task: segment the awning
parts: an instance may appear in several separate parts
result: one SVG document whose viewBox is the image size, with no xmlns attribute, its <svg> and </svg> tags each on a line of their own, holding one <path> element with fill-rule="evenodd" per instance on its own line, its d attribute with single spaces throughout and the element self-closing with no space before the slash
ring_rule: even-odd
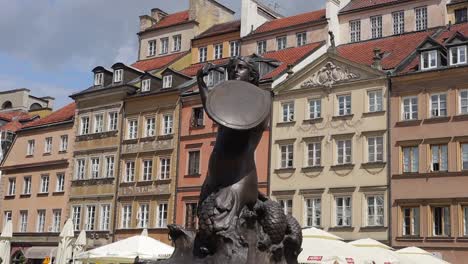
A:
<svg viewBox="0 0 468 264">
<path fill-rule="evenodd" d="M 57 247 L 33 247 L 26 249 L 24 254 L 25 258 L 30 259 L 44 259 L 47 257 L 52 257 L 56 256 Z"/>
</svg>

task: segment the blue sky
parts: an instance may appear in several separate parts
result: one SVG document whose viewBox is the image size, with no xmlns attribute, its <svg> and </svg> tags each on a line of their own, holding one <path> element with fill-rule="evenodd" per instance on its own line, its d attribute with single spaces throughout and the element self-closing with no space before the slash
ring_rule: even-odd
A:
<svg viewBox="0 0 468 264">
<path fill-rule="evenodd" d="M 0 32 L 2 36 L 0 43 L 0 91 L 21 88 L 29 88 L 34 96 L 51 96 L 56 98 L 55 109 L 72 101 L 68 96 L 73 93 L 88 88 L 92 83 L 92 77 L 91 70 L 98 65 L 109 67 L 116 62 L 133 63 L 136 59 L 137 47 L 138 15 L 148 14 L 151 8 L 158 7 L 169 13 L 184 10 L 188 7 L 188 0 L 75 0 L 14 0 L 0 0 Z M 324 7 L 324 0 L 263 0 L 273 7 L 276 2 L 277 11 L 284 15 L 291 15 Z M 241 0 L 219 0 L 224 4 L 231 8 L 238 13 Z"/>
</svg>

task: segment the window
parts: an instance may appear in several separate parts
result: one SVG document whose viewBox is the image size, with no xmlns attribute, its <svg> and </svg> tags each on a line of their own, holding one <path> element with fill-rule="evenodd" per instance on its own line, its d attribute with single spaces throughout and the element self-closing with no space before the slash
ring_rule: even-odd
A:
<svg viewBox="0 0 468 264">
<path fill-rule="evenodd" d="M 172 114 L 164 114 L 163 117 L 163 129 L 162 134 L 164 135 L 168 135 L 173 133 L 173 118 Z"/>
<path fill-rule="evenodd" d="M 68 135 L 63 135 L 61 136 L 60 137 L 60 151 L 62 152 L 67 151 L 68 145 Z"/>
<path fill-rule="evenodd" d="M 306 32 L 302 32 L 300 33 L 296 33 L 297 46 L 302 46 L 307 44 L 307 36 Z"/>
<path fill-rule="evenodd" d="M 419 7 L 415 9 L 416 17 L 416 31 L 419 31 L 427 29 L 427 7 Z"/>
<path fill-rule="evenodd" d="M 368 137 L 368 162 L 383 162 L 383 136 L 378 136 L 376 137 Z"/>
<path fill-rule="evenodd" d="M 125 182 L 133 182 L 135 179 L 135 162 L 133 161 L 128 161 L 126 162 L 125 175 Z"/>
<path fill-rule="evenodd" d="M 321 166 L 321 143 L 319 142 L 312 142 L 314 143 L 309 143 L 307 144 L 308 150 L 308 163 L 307 161 L 308 167 L 310 167 Z"/>
<path fill-rule="evenodd" d="M 464 236 L 468 236 L 468 206 L 464 206 L 463 209 L 463 223 L 464 229 L 463 234 Z"/>
<path fill-rule="evenodd" d="M 338 152 L 337 159 L 337 164 L 341 165 L 346 164 L 351 164 L 352 160 L 352 142 L 349 138 L 348 140 L 338 140 L 337 143 L 337 154 Z"/>
<path fill-rule="evenodd" d="M 36 231 L 37 232 L 44 233 L 45 231 L 45 227 L 46 211 L 44 210 L 38 210 L 37 213 Z"/>
<path fill-rule="evenodd" d="M 230 55 L 231 57 L 235 57 L 240 55 L 240 45 L 239 41 L 231 41 L 230 44 Z"/>
<path fill-rule="evenodd" d="M 160 50 L 160 54 L 164 54 L 168 53 L 169 45 L 169 40 L 167 37 L 165 38 L 160 39 L 160 43 L 161 47 Z"/>
<path fill-rule="evenodd" d="M 170 75 L 167 75 L 163 77 L 163 86 L 162 88 L 164 89 L 173 87 L 172 86 L 172 82 L 173 78 L 172 77 L 174 76 Z"/>
<path fill-rule="evenodd" d="M 468 170 L 468 144 L 464 143 L 466 144 L 461 144 L 461 160 L 462 170 Z"/>
<path fill-rule="evenodd" d="M 110 112 L 109 114 L 108 127 L 109 131 L 115 131 L 117 130 L 118 118 L 118 113 L 116 112 Z"/>
<path fill-rule="evenodd" d="M 405 173 L 414 172 L 418 172 L 419 170 L 419 153 L 418 146 L 412 146 L 410 147 L 404 147 L 402 148 L 403 156 L 403 172 Z"/>
<path fill-rule="evenodd" d="M 51 153 L 52 149 L 52 137 L 47 137 L 46 139 L 45 137 L 44 152 L 45 153 Z"/>
<path fill-rule="evenodd" d="M 337 197 L 335 198 L 336 206 L 336 226 L 342 227 L 347 226 L 351 226 L 352 222 L 352 212 L 351 197 L 347 196 L 348 197 Z"/>
<path fill-rule="evenodd" d="M 189 151 L 188 159 L 188 175 L 199 175 L 200 173 L 200 151 L 198 150 L 196 151 Z"/>
<path fill-rule="evenodd" d="M 100 174 L 100 159 L 98 158 L 91 158 L 91 178 L 95 179 L 100 177 L 99 172 Z"/>
<path fill-rule="evenodd" d="M 104 124 L 104 118 L 103 114 L 96 114 L 94 117 L 94 133 L 99 133 L 103 132 Z"/>
<path fill-rule="evenodd" d="M 446 94 L 433 94 L 435 95 L 431 95 L 431 117 L 442 117 L 447 116 L 447 105 Z"/>
<path fill-rule="evenodd" d="M 374 16 L 370 18 L 371 22 L 371 26 L 372 38 L 381 38 L 382 36 L 382 16 Z"/>
<path fill-rule="evenodd" d="M 27 232 L 28 218 L 28 212 L 26 211 L 20 211 L 20 221 L 19 232 Z"/>
<path fill-rule="evenodd" d="M 425 51 L 421 53 L 421 69 L 423 70 L 432 69 L 437 67 L 437 52 L 436 50 L 432 50 L 430 51 Z"/>
<path fill-rule="evenodd" d="M 78 159 L 76 162 L 75 179 L 79 180 L 83 180 L 84 179 L 85 167 L 85 159 Z"/>
<path fill-rule="evenodd" d="M 96 210 L 96 206 L 94 205 L 89 205 L 87 206 L 86 207 L 86 213 L 85 230 L 89 231 L 94 230 L 95 230 L 95 222 Z"/>
<path fill-rule="evenodd" d="M 403 34 L 404 32 L 405 23 L 404 18 L 404 11 L 398 11 L 392 13 L 393 23 L 393 34 L 397 35 L 398 34 Z"/>
<path fill-rule="evenodd" d="M 16 179 L 14 178 L 10 178 L 9 180 L 8 191 L 8 195 L 11 196 L 15 195 L 16 189 Z"/>
<path fill-rule="evenodd" d="M 27 155 L 32 155 L 34 154 L 35 144 L 35 140 L 28 140 L 27 153 Z"/>
<path fill-rule="evenodd" d="M 266 40 L 262 40 L 257 42 L 257 52 L 258 54 L 262 54 L 267 52 L 267 45 Z"/>
<path fill-rule="evenodd" d="M 192 109 L 191 127 L 194 128 L 203 127 L 204 123 L 204 111 L 202 107 L 197 107 Z"/>
<path fill-rule="evenodd" d="M 52 229 L 51 231 L 54 232 L 60 232 L 61 218 L 61 210 L 53 210 L 53 214 Z"/>
<path fill-rule="evenodd" d="M 124 205 L 122 208 L 122 218 L 121 227 L 124 228 L 130 228 L 130 226 L 132 222 L 132 206 L 130 205 Z"/>
<path fill-rule="evenodd" d="M 468 114 L 468 90 L 461 90 L 459 93 L 460 99 L 460 103 L 459 101 L 460 107 L 460 114 Z"/>
<path fill-rule="evenodd" d="M 351 113 L 351 95 L 339 95 L 338 98 L 338 114 L 339 116 L 350 115 Z"/>
<path fill-rule="evenodd" d="M 145 181 L 150 181 L 152 177 L 153 161 L 151 160 L 144 160 L 143 163 L 143 171 L 142 180 Z"/>
<path fill-rule="evenodd" d="M 294 164 L 293 163 L 294 153 L 294 148 L 293 144 L 286 144 L 284 145 L 280 145 L 280 155 L 281 153 L 280 160 L 280 168 L 282 169 L 293 168 Z"/>
<path fill-rule="evenodd" d="M 65 174 L 63 173 L 59 173 L 55 176 L 57 177 L 56 184 L 55 192 L 64 192 L 65 182 Z"/>
<path fill-rule="evenodd" d="M 197 203 L 186 203 L 185 206 L 185 228 L 188 230 L 193 230 L 197 228 L 197 207 L 198 207 Z"/>
<path fill-rule="evenodd" d="M 141 85 L 142 86 L 141 89 L 142 92 L 146 92 L 150 91 L 151 80 L 149 79 L 144 79 L 146 80 L 142 80 Z"/>
<path fill-rule="evenodd" d="M 420 232 L 420 217 L 419 208 L 417 207 L 405 207 L 407 208 L 402 208 L 403 221 L 402 222 L 403 226 L 402 227 L 402 235 L 405 236 L 419 236 Z"/>
<path fill-rule="evenodd" d="M 286 48 L 287 46 L 287 40 L 286 36 L 281 36 L 276 38 L 277 44 L 277 50 L 281 50 Z"/>
<path fill-rule="evenodd" d="M 214 59 L 221 59 L 223 56 L 223 44 L 218 44 L 214 45 Z"/>
<path fill-rule="evenodd" d="M 462 8 L 460 9 L 456 9 L 455 12 L 455 23 L 463 23 L 468 21 L 467 10 L 467 8 Z"/>
<path fill-rule="evenodd" d="M 309 119 L 313 119 L 320 118 L 321 116 L 321 100 L 319 99 L 312 99 L 308 101 L 309 105 Z"/>
<path fill-rule="evenodd" d="M 156 129 L 155 125 L 155 121 L 156 121 L 155 117 L 147 117 L 146 120 L 145 131 L 145 135 L 146 137 L 150 137 L 155 136 Z"/>
<path fill-rule="evenodd" d="M 81 206 L 72 206 L 72 219 L 75 232 L 76 231 L 80 230 L 81 222 Z"/>
<path fill-rule="evenodd" d="M 361 21 L 359 20 L 349 21 L 350 31 L 350 38 L 351 42 L 357 42 L 361 40 Z"/>
<path fill-rule="evenodd" d="M 207 47 L 200 47 L 199 50 L 199 62 L 205 62 L 207 59 Z"/>
<path fill-rule="evenodd" d="M 278 199 L 278 201 L 280 205 L 283 210 L 283 213 L 287 215 L 292 215 L 293 202 L 292 199 Z"/>
<path fill-rule="evenodd" d="M 119 70 L 115 70 L 114 73 L 114 81 L 115 83 L 122 82 L 123 78 L 123 69 L 117 69 Z"/>
<path fill-rule="evenodd" d="M 115 161 L 114 156 L 108 156 L 105 158 L 106 162 L 106 166 L 105 175 L 106 177 L 110 178 L 114 177 L 114 165 Z"/>
<path fill-rule="evenodd" d="M 321 225 L 321 199 L 319 198 L 307 198 L 306 200 L 305 198 L 306 214 L 306 221 L 305 226 L 310 227 L 320 227 Z"/>
<path fill-rule="evenodd" d="M 128 128 L 127 126 L 128 133 L 127 138 L 130 139 L 135 139 L 137 138 L 138 128 L 138 122 L 135 118 L 134 120 L 128 120 Z"/>
<path fill-rule="evenodd" d="M 95 73 L 94 78 L 94 85 L 97 86 L 103 85 L 104 74 L 102 73 Z"/>
<path fill-rule="evenodd" d="M 294 102 L 285 102 L 281 104 L 282 108 L 282 122 L 289 122 L 294 121 Z"/>
<path fill-rule="evenodd" d="M 31 194 L 31 178 L 30 176 L 26 176 L 25 178 L 24 176 L 23 189 L 23 193 L 21 194 Z"/>
<path fill-rule="evenodd" d="M 367 196 L 367 226 L 384 226 L 384 196 L 382 195 L 369 195 L 371 196 Z"/>
<path fill-rule="evenodd" d="M 156 40 L 149 40 L 148 43 L 148 55 L 146 56 L 154 56 L 156 53 Z"/>
<path fill-rule="evenodd" d="M 433 171 L 446 171 L 449 169 L 447 168 L 448 160 L 447 145 L 431 145 L 432 160 L 431 169 Z"/>
<path fill-rule="evenodd" d="M 41 182 L 40 189 L 40 193 L 48 193 L 49 189 L 49 176 L 45 175 L 44 175 L 42 176 L 41 177 Z"/>
<path fill-rule="evenodd" d="M 80 128 L 80 135 L 85 135 L 89 133 L 89 117 L 87 116 L 83 116 L 85 117 L 81 117 Z"/>
<path fill-rule="evenodd" d="M 450 48 L 450 64 L 453 65 L 463 64 L 467 62 L 467 46 L 456 46 L 458 47 L 454 47 Z"/>
<path fill-rule="evenodd" d="M 12 221 L 12 211 L 5 211 L 4 214 L 4 224 L 8 221 Z"/>
<path fill-rule="evenodd" d="M 137 220 L 138 222 L 138 228 L 146 228 L 148 227 L 149 219 L 149 205 L 147 204 L 140 204 L 138 212 Z"/>
<path fill-rule="evenodd" d="M 450 208 L 449 206 L 437 206 L 432 208 L 433 226 L 433 235 L 436 236 L 450 236 L 451 234 Z"/>
<path fill-rule="evenodd" d="M 417 120 L 418 118 L 418 98 L 416 97 L 404 97 L 402 101 L 403 101 L 403 106 L 402 104 L 403 111 L 402 120 Z"/>
<path fill-rule="evenodd" d="M 166 203 L 159 203 L 157 209 L 157 222 L 156 227 L 159 228 L 166 228 L 167 226 L 168 208 L 168 204 Z"/>
<path fill-rule="evenodd" d="M 177 35 L 173 36 L 173 51 L 180 51 L 181 49 L 181 37 L 182 39 L 181 35 Z"/>
<path fill-rule="evenodd" d="M 368 92 L 369 104 L 369 112 L 376 112 L 381 111 L 383 110 L 382 97 L 382 91 L 380 90 L 378 91 L 370 91 Z"/>
<path fill-rule="evenodd" d="M 109 204 L 105 204 L 100 206 L 99 226 L 99 230 L 103 231 L 108 230 L 109 230 L 110 224 L 110 206 Z"/>
<path fill-rule="evenodd" d="M 169 158 L 160 158 L 160 168 L 159 179 L 162 180 L 169 179 L 170 177 L 170 164 L 171 159 Z"/>
</svg>

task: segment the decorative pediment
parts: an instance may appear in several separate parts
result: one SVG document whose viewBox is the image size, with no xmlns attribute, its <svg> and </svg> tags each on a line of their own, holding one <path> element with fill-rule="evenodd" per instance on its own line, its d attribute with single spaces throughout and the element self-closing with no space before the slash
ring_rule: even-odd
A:
<svg viewBox="0 0 468 264">
<path fill-rule="evenodd" d="M 347 68 L 343 66 L 339 66 L 332 62 L 333 61 L 329 61 L 309 78 L 304 82 L 302 83 L 301 88 L 307 88 L 323 86 L 326 87 L 331 87 L 332 85 L 340 83 L 346 81 L 360 78 L 360 74 L 351 71 Z"/>
</svg>

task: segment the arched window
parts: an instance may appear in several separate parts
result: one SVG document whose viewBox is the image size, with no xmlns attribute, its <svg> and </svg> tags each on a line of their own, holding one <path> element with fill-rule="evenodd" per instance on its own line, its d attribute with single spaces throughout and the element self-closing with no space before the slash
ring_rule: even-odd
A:
<svg viewBox="0 0 468 264">
<path fill-rule="evenodd" d="M 30 107 L 30 110 L 37 110 L 42 109 L 42 106 L 41 105 L 37 103 L 33 103 Z"/>
<path fill-rule="evenodd" d="M 11 101 L 7 101 L 3 103 L 2 108 L 3 109 L 8 109 L 12 108 L 12 104 Z"/>
</svg>

